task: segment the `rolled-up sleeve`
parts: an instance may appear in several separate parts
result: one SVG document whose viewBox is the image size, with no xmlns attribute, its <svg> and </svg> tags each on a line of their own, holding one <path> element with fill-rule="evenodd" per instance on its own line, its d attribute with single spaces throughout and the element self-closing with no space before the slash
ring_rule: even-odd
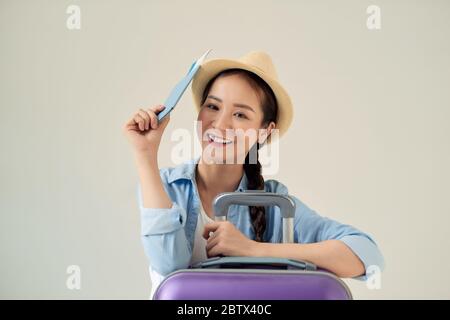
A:
<svg viewBox="0 0 450 320">
<path fill-rule="evenodd" d="M 137 196 L 138 200 L 141 218 L 141 237 L 145 253 L 153 270 L 164 276 L 176 270 L 188 267 L 191 256 L 191 249 L 187 240 L 184 227 L 186 219 L 186 210 L 178 205 L 176 202 L 172 202 L 171 208 L 147 208 L 143 207 L 142 195 L 140 185 L 138 184 Z"/>
<path fill-rule="evenodd" d="M 385 265 L 383 256 L 379 248 L 373 239 L 367 234 L 350 225 L 343 224 L 331 219 L 321 216 L 309 208 L 296 197 L 291 196 L 296 204 L 295 236 L 300 243 L 308 243 L 317 242 L 334 239 L 342 241 L 345 244 L 355 253 L 365 266 L 366 274 L 369 267 L 377 267 L 381 271 L 384 269 Z M 366 280 L 365 276 L 355 277 L 355 279 L 362 280 Z"/>
<path fill-rule="evenodd" d="M 374 267 L 378 268 L 380 271 L 384 270 L 384 259 L 378 247 L 373 240 L 371 240 L 368 236 L 364 234 L 365 235 L 347 235 L 339 239 L 338 239 L 346 244 L 359 258 L 363 262 L 366 272 L 366 274 L 360 277 L 356 277 L 355 279 L 366 280 L 367 271 Z"/>
<path fill-rule="evenodd" d="M 173 202 L 171 208 L 163 209 L 157 209 L 145 208 L 140 205 L 141 223 L 141 232 L 142 236 L 155 235 L 168 233 L 173 232 L 183 227 L 185 223 L 186 217 L 186 213 L 177 203 Z"/>
</svg>

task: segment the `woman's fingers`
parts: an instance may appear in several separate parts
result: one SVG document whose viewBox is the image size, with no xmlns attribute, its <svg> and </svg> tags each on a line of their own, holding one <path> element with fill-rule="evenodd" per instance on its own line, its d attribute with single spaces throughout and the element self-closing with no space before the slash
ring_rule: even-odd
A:
<svg viewBox="0 0 450 320">
<path fill-rule="evenodd" d="M 225 255 L 223 253 L 223 249 L 216 245 L 210 248 L 211 249 L 206 249 L 208 258 L 217 256 L 221 255 Z"/>
<path fill-rule="evenodd" d="M 153 106 L 148 109 L 150 110 L 157 114 L 158 113 L 165 108 L 164 105 L 155 105 L 157 106 Z"/>
<path fill-rule="evenodd" d="M 152 119 L 151 126 L 153 129 L 157 129 L 159 126 L 159 121 L 157 115 L 158 114 L 163 110 L 164 110 L 165 106 L 161 105 L 159 105 L 149 108 L 149 115 L 150 115 Z"/>
<path fill-rule="evenodd" d="M 220 224 L 220 222 L 218 222 L 214 221 L 214 222 L 207 223 L 204 228 L 203 234 L 203 238 L 207 240 L 208 240 L 210 232 L 214 232 L 219 228 Z"/>
<path fill-rule="evenodd" d="M 139 113 L 137 113 L 134 118 L 135 123 L 138 124 L 139 129 L 142 131 L 144 130 L 145 125 L 145 121 Z"/>
<path fill-rule="evenodd" d="M 151 122 L 151 120 L 150 116 L 148 112 L 142 109 L 140 109 L 139 108 L 138 113 L 144 120 L 144 124 L 145 130 L 148 130 Z"/>
<path fill-rule="evenodd" d="M 158 105 L 148 108 L 147 110 L 139 109 L 132 119 L 129 120 L 126 125 L 126 128 L 131 129 L 135 129 L 141 131 L 149 130 L 150 128 L 157 129 L 159 125 L 157 114 L 166 108 L 162 105 Z"/>
<path fill-rule="evenodd" d="M 218 244 L 217 243 L 219 242 L 219 236 L 216 231 L 207 241 L 206 248 L 207 251 L 211 251 L 209 250 Z"/>
<path fill-rule="evenodd" d="M 134 115 L 133 118 L 130 119 L 125 125 L 125 129 L 131 129 L 135 128 L 136 124 L 137 124 L 134 119 Z"/>
<path fill-rule="evenodd" d="M 149 109 L 148 111 L 147 109 L 147 114 L 148 114 L 151 120 L 150 119 L 150 124 L 152 129 L 157 129 L 158 125 L 158 121 L 157 116 L 153 111 Z"/>
<path fill-rule="evenodd" d="M 157 115 L 160 112 L 164 109 L 164 105 L 159 105 L 148 108 L 147 110 L 140 109 L 139 114 L 145 119 L 146 129 L 147 131 L 151 128 L 153 129 L 157 129 L 159 125 L 159 121 Z"/>
</svg>

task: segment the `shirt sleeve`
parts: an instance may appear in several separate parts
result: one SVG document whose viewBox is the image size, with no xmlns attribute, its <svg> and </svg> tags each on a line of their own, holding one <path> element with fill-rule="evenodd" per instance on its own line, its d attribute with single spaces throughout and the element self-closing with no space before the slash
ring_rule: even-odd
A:
<svg viewBox="0 0 450 320">
<path fill-rule="evenodd" d="M 354 278 L 362 281 L 366 279 L 367 270 L 375 267 L 382 271 L 384 268 L 384 259 L 382 254 L 376 243 L 370 236 L 350 225 L 343 224 L 331 219 L 321 216 L 307 206 L 294 196 L 291 196 L 296 205 L 295 232 L 296 242 L 303 243 L 311 243 L 334 239 L 342 241 L 345 244 L 356 254 L 363 263 L 366 271 L 365 275 Z"/>
<path fill-rule="evenodd" d="M 186 210 L 173 201 L 171 208 L 144 208 L 142 198 L 140 183 L 138 185 L 137 195 L 141 219 L 141 238 L 145 253 L 149 261 L 151 269 L 164 276 L 174 271 L 188 267 L 191 255 L 191 249 L 185 234 Z"/>
</svg>

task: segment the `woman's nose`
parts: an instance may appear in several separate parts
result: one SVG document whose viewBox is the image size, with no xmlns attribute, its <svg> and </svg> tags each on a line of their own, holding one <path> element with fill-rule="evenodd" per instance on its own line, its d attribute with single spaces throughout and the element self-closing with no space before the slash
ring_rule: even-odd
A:
<svg viewBox="0 0 450 320">
<path fill-rule="evenodd" d="M 223 130 L 224 133 L 226 129 L 230 129 L 231 127 L 231 125 L 229 117 L 226 113 L 222 112 L 219 114 L 218 114 L 214 122 L 213 121 L 213 125 L 216 129 Z"/>
</svg>

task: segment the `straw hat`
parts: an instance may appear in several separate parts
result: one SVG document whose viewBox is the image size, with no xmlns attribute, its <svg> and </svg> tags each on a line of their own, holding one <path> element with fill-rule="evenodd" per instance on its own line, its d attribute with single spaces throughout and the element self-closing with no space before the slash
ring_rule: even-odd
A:
<svg viewBox="0 0 450 320">
<path fill-rule="evenodd" d="M 289 95 L 279 82 L 275 68 L 270 57 L 267 53 L 259 51 L 253 51 L 237 59 L 215 59 L 206 61 L 202 63 L 200 68 L 194 78 L 192 84 L 193 99 L 197 110 L 200 112 L 202 95 L 207 84 L 212 78 L 222 71 L 236 68 L 246 70 L 254 73 L 264 80 L 271 88 L 276 98 L 278 107 L 278 114 L 276 124 L 276 129 L 279 129 L 279 137 L 281 137 L 287 130 L 291 123 L 293 115 L 293 107 Z M 270 135 L 267 142 L 270 143 Z"/>
</svg>

